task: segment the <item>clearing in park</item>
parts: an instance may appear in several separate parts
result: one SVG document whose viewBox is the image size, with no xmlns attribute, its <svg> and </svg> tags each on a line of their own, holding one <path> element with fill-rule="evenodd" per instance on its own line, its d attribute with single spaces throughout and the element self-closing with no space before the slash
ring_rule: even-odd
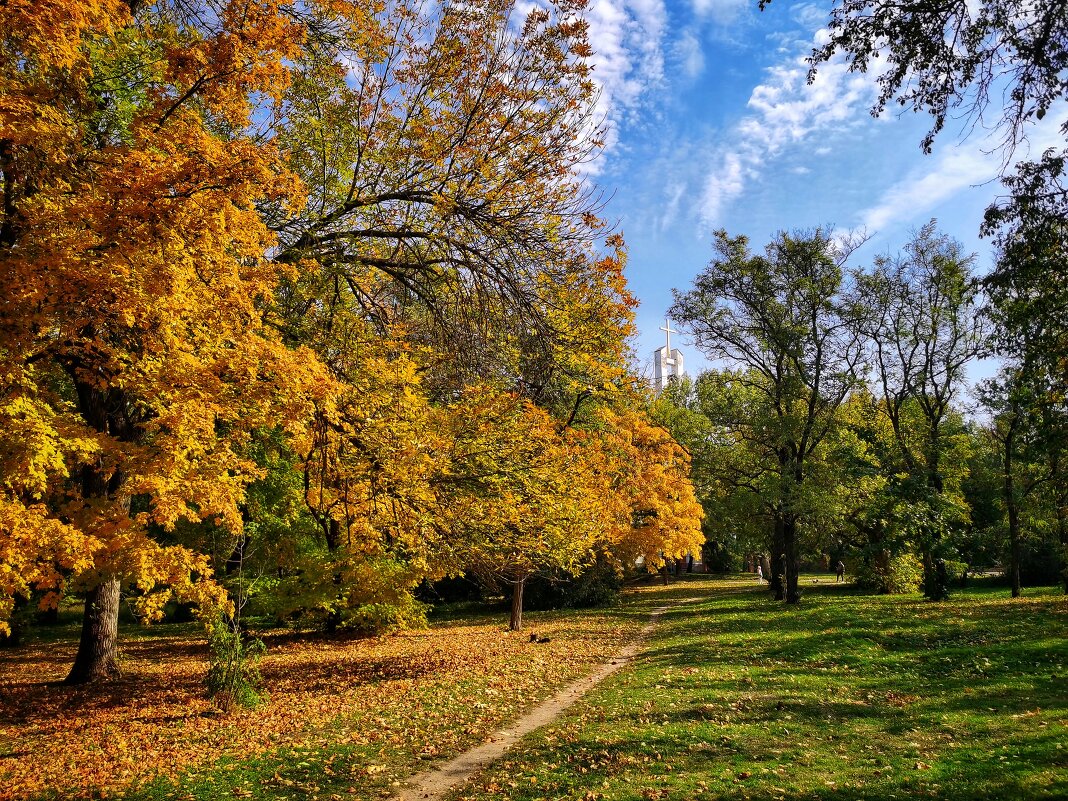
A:
<svg viewBox="0 0 1068 801">
<path fill-rule="evenodd" d="M 206 655 L 196 626 L 173 624 L 133 631 L 122 640 L 124 679 L 106 687 L 58 687 L 74 651 L 76 628 L 61 625 L 0 656 L 0 795 L 3 799 L 118 798 L 124 799 L 307 798 L 385 799 L 401 793 L 410 778 L 478 745 L 560 687 L 602 665 L 637 637 L 653 609 L 671 604 L 640 643 L 638 654 L 563 713 L 446 797 L 453 799 L 1054 799 L 1068 798 L 1068 600 L 1053 589 L 1032 589 L 1014 601 L 1006 588 L 978 581 L 939 605 L 914 596 L 867 596 L 834 582 L 834 576 L 806 576 L 803 604 L 787 610 L 772 602 L 751 578 L 693 577 L 667 587 L 641 587 L 611 610 L 530 613 L 527 632 L 506 632 L 499 611 L 467 607 L 440 614 L 429 630 L 366 639 L 268 634 L 263 670 L 270 698 L 260 708 L 221 715 L 202 696 Z"/>
</svg>

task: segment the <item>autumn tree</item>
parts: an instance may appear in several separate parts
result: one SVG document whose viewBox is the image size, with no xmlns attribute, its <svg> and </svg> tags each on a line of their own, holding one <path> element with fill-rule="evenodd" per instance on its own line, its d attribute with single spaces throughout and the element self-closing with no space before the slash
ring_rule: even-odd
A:
<svg viewBox="0 0 1068 801">
<path fill-rule="evenodd" d="M 484 3 L 397 3 L 380 7 L 323 3 L 306 9 L 309 41 L 295 62 L 292 85 L 285 97 L 285 126 L 277 141 L 309 188 L 308 202 L 294 212 L 267 210 L 280 241 L 276 261 L 303 265 L 300 283 L 284 301 L 298 319 L 310 303 L 346 293 L 380 331 L 401 320 L 414 341 L 448 357 L 435 370 L 446 391 L 473 381 L 524 382 L 523 392 L 538 397 L 554 362 L 554 349 L 573 340 L 577 332 L 553 320 L 546 309 L 557 289 L 589 286 L 602 266 L 590 245 L 604 232 L 596 193 L 580 170 L 599 150 L 602 135 L 594 117 L 594 89 L 587 57 L 590 53 L 581 0 L 559 0 L 519 18 L 513 1 L 495 0 Z"/>
<path fill-rule="evenodd" d="M 856 305 L 872 350 L 874 371 L 883 411 L 889 421 L 908 477 L 914 535 L 923 558 L 925 594 L 934 601 L 944 598 L 947 591 L 937 580 L 935 564 L 946 531 L 962 510 L 947 486 L 946 473 L 954 467 L 945 455 L 952 442 L 946 431 L 952 424 L 954 406 L 966 388 L 966 367 L 988 349 L 986 324 L 981 312 L 982 296 L 978 283 L 969 273 L 975 256 L 964 256 L 959 242 L 937 231 L 934 220 L 922 228 L 899 256 L 879 258 L 870 273 L 856 273 Z"/>
<path fill-rule="evenodd" d="M 450 444 L 436 440 L 435 431 L 454 431 L 455 400 L 473 387 L 526 397 L 563 421 L 588 397 L 588 388 L 622 380 L 633 303 L 623 281 L 624 243 L 597 218 L 599 200 L 580 172 L 600 147 L 600 131 L 594 121 L 583 3 L 567 0 L 519 17 L 513 2 L 373 5 L 309 4 L 299 10 L 308 38 L 294 67 L 275 141 L 308 189 L 307 202 L 296 211 L 260 204 L 281 243 L 273 258 L 298 270 L 275 296 L 288 340 L 312 345 L 339 380 L 353 387 L 330 415 L 319 415 L 316 448 L 305 458 L 313 486 L 308 505 L 320 520 L 327 552 L 340 540 L 364 543 L 356 552 L 392 559 L 408 581 L 455 568 L 435 524 L 432 483 Z M 395 517 L 363 514 L 364 505 L 346 500 L 356 485 L 367 495 L 373 483 L 376 508 L 389 509 Z M 381 436 L 392 430 L 412 444 L 405 459 Z M 361 378 L 369 372 L 382 378 L 394 371 L 407 377 L 403 385 Z M 325 586 L 343 594 L 347 585 L 337 572 Z M 413 548 L 411 535 L 419 530 L 425 544 Z"/>
<path fill-rule="evenodd" d="M 844 301 L 842 264 L 852 248 L 834 243 L 826 233 L 818 230 L 810 234 L 780 234 L 761 255 L 750 252 L 747 237 L 730 238 L 723 230 L 715 234 L 716 255 L 688 292 L 677 292 L 670 314 L 710 359 L 723 360 L 736 369 L 736 380 L 748 390 L 755 404 L 746 410 L 759 417 L 746 426 L 748 435 L 758 440 L 759 457 L 775 476 L 771 515 L 772 575 L 785 575 L 785 585 L 777 590 L 777 598 L 798 603 L 798 534 L 804 518 L 806 476 L 814 455 L 834 427 L 841 404 L 857 383 L 863 349 L 860 334 Z"/>
<path fill-rule="evenodd" d="M 283 205 L 299 192 L 273 149 L 256 140 L 248 125 L 277 102 L 288 78 L 285 60 L 294 57 L 301 32 L 273 1 L 232 0 L 210 15 L 196 15 L 183 4 L 143 6 L 113 2 L 21 4 L 5 10 L 0 26 L 2 217 L 0 221 L 0 356 L 2 362 L 4 569 L 2 591 L 9 609 L 12 596 L 32 588 L 48 590 L 46 605 L 67 589 L 87 593 L 82 638 L 70 682 L 114 676 L 118 603 L 124 587 L 142 615 L 157 616 L 170 592 L 205 603 L 221 603 L 204 556 L 180 545 L 161 545 L 149 532 L 170 529 L 180 520 L 215 520 L 239 530 L 242 491 L 259 470 L 242 453 L 254 427 L 268 423 L 301 438 L 314 401 L 308 390 L 328 385 L 314 356 L 285 348 L 264 321 L 262 306 L 279 279 L 279 267 L 263 258 L 275 241 L 255 209 L 260 201 Z"/>
</svg>

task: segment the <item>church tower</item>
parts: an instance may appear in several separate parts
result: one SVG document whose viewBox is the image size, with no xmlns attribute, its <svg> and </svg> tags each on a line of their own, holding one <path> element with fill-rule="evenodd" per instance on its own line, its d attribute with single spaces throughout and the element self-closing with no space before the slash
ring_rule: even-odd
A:
<svg viewBox="0 0 1068 801">
<path fill-rule="evenodd" d="M 671 329 L 669 321 L 665 319 L 665 326 L 659 328 L 666 333 L 666 345 L 657 349 L 654 354 L 653 379 L 655 391 L 659 394 L 671 382 L 680 380 L 684 372 L 684 361 L 681 350 L 671 348 L 670 335 L 678 332 Z"/>
</svg>

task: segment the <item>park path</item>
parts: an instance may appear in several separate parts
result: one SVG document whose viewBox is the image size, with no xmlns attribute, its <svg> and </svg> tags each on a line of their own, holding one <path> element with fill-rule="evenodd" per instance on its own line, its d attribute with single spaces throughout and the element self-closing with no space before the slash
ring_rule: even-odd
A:
<svg viewBox="0 0 1068 801">
<path fill-rule="evenodd" d="M 507 752 L 524 736 L 551 722 L 603 680 L 624 666 L 639 653 L 648 635 L 652 632 L 663 613 L 674 607 L 701 599 L 692 598 L 655 608 L 634 642 L 624 647 L 611 659 L 586 676 L 572 683 L 529 712 L 493 734 L 485 743 L 459 755 L 451 760 L 409 779 L 406 787 L 393 796 L 398 801 L 438 801 L 449 791 L 462 783 Z"/>
</svg>

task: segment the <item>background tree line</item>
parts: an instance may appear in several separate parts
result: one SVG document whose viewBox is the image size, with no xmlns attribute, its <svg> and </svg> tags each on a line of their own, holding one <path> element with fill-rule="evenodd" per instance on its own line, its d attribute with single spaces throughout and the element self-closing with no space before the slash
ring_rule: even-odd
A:
<svg viewBox="0 0 1068 801">
<path fill-rule="evenodd" d="M 677 293 L 672 313 L 720 368 L 674 388 L 658 413 L 692 452 L 711 550 L 736 566 L 747 551 L 768 553 L 775 597 L 797 602 L 796 576 L 802 557 L 855 555 L 865 583 L 884 591 L 908 588 L 918 574 L 927 597 L 940 600 L 947 592 L 946 560 L 977 567 L 1003 562 L 1016 597 L 1024 580 L 1063 581 L 1068 592 L 1064 454 L 1068 340 L 1065 297 L 1067 192 L 1064 181 L 1067 149 L 1063 143 L 1028 159 L 1029 133 L 1051 113 L 1063 112 L 1068 68 L 1068 19 L 1061 4 L 996 0 L 933 6 L 920 0 L 836 0 L 830 5 L 826 36 L 810 55 L 810 80 L 834 58 L 844 58 L 851 72 L 877 71 L 876 116 L 892 105 L 929 114 L 933 125 L 920 144 L 927 153 L 952 117 L 962 117 L 970 128 L 990 120 L 1003 156 L 1003 195 L 986 210 L 980 231 L 996 245 L 995 265 L 978 280 L 973 262 L 953 239 L 926 225 L 899 255 L 877 259 L 870 269 L 841 269 L 854 242 L 834 242 L 826 231 L 778 235 L 761 256 L 751 254 L 746 239 L 717 233 L 714 259 L 688 292 Z M 1001 364 L 997 377 L 966 388 L 965 365 L 991 355 Z M 1068 137 L 1068 119 L 1061 119 L 1059 134 Z"/>
<path fill-rule="evenodd" d="M 1049 318 L 1020 310 L 1020 300 L 1002 287 L 1006 276 L 1020 273 L 1021 244 L 1002 248 L 997 268 L 982 281 L 973 274 L 974 258 L 930 222 L 897 255 L 878 257 L 870 267 L 843 268 L 857 241 L 838 242 L 822 230 L 779 235 L 760 255 L 750 251 L 746 238 L 717 233 L 716 256 L 687 292 L 677 292 L 672 315 L 707 355 L 722 366 L 673 387 L 659 400 L 658 416 L 690 450 L 711 550 L 734 570 L 756 554 L 769 557 L 771 588 L 779 601 L 799 602 L 798 574 L 802 566 L 847 560 L 860 583 L 882 592 L 906 591 L 920 585 L 932 601 L 947 597 L 951 578 L 965 579 L 967 571 L 1003 565 L 1016 597 L 1024 581 L 1068 584 L 1066 564 L 1063 361 L 1048 332 Z M 969 387 L 966 369 L 988 355 L 999 359 L 998 376 Z"/>
</svg>

